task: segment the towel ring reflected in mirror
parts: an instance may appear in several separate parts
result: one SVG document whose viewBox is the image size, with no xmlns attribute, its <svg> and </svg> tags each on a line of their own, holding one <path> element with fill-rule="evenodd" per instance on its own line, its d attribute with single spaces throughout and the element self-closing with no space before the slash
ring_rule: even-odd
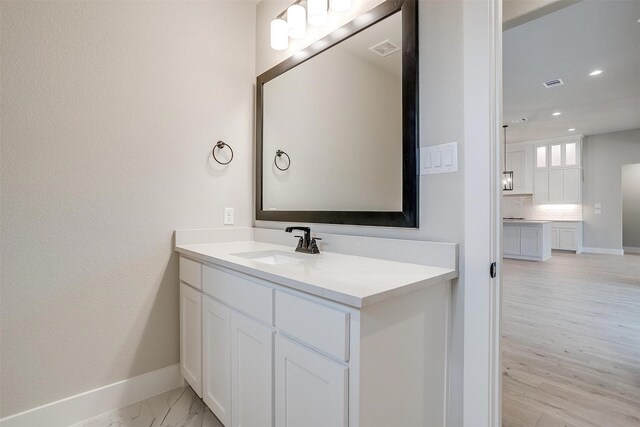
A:
<svg viewBox="0 0 640 427">
<path fill-rule="evenodd" d="M 284 171 L 288 170 L 291 164 L 291 160 L 289 156 L 286 152 L 283 151 L 278 149 L 274 158 L 274 163 L 277 169 L 281 170 L 279 171 Z M 278 159 L 281 159 L 283 155 L 286 156 L 287 160 L 287 164 L 285 168 L 281 168 L 278 164 Z"/>
<path fill-rule="evenodd" d="M 212 150 L 212 155 L 215 161 L 222 165 L 228 165 L 233 159 L 234 154 L 233 150 L 230 145 L 229 145 L 222 141 L 218 141 Z M 222 150 L 226 147 L 230 148 L 229 149 L 231 154 L 229 160 L 225 162 L 220 161 L 216 156 L 216 149 Z"/>
</svg>

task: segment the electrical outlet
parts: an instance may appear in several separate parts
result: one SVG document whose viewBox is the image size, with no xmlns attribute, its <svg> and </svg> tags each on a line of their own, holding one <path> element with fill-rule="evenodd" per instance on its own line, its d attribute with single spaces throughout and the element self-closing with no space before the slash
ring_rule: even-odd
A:
<svg viewBox="0 0 640 427">
<path fill-rule="evenodd" d="M 234 223 L 234 208 L 224 208 L 224 214 L 223 221 L 224 225 L 233 225 Z"/>
</svg>

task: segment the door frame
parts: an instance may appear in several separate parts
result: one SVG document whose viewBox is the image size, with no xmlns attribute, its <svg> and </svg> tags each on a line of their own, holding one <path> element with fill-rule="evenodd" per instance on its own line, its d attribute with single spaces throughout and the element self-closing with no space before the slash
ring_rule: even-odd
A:
<svg viewBox="0 0 640 427">
<path fill-rule="evenodd" d="M 500 134 L 502 118 L 502 0 L 462 0 L 463 16 L 464 101 L 465 217 L 465 235 L 463 251 L 464 267 L 464 356 L 463 425 L 471 427 L 501 427 L 501 376 L 500 335 L 502 264 L 501 189 L 501 160 L 505 154 L 501 152 Z M 491 278 L 489 272 L 492 261 L 497 263 L 497 277 Z"/>
</svg>

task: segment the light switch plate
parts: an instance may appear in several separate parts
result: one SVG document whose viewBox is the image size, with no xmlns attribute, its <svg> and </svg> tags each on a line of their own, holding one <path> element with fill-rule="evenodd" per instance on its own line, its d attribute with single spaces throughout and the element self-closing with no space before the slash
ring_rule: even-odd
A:
<svg viewBox="0 0 640 427">
<path fill-rule="evenodd" d="M 424 147 L 420 148 L 420 174 L 423 175 L 443 173 L 457 172 L 458 168 L 457 155 L 457 142 Z"/>
</svg>

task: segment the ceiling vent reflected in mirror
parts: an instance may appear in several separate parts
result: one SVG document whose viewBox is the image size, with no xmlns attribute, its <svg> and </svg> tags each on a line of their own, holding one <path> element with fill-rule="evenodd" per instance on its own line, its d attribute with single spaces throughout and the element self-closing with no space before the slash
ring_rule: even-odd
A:
<svg viewBox="0 0 640 427">
<path fill-rule="evenodd" d="M 382 57 L 385 57 L 391 54 L 400 50 L 400 47 L 388 39 L 375 45 L 368 49 Z"/>
<path fill-rule="evenodd" d="M 542 83 L 545 87 L 546 88 L 550 88 L 558 86 L 564 85 L 564 83 L 562 79 L 551 79 L 553 80 L 549 80 Z"/>
</svg>

